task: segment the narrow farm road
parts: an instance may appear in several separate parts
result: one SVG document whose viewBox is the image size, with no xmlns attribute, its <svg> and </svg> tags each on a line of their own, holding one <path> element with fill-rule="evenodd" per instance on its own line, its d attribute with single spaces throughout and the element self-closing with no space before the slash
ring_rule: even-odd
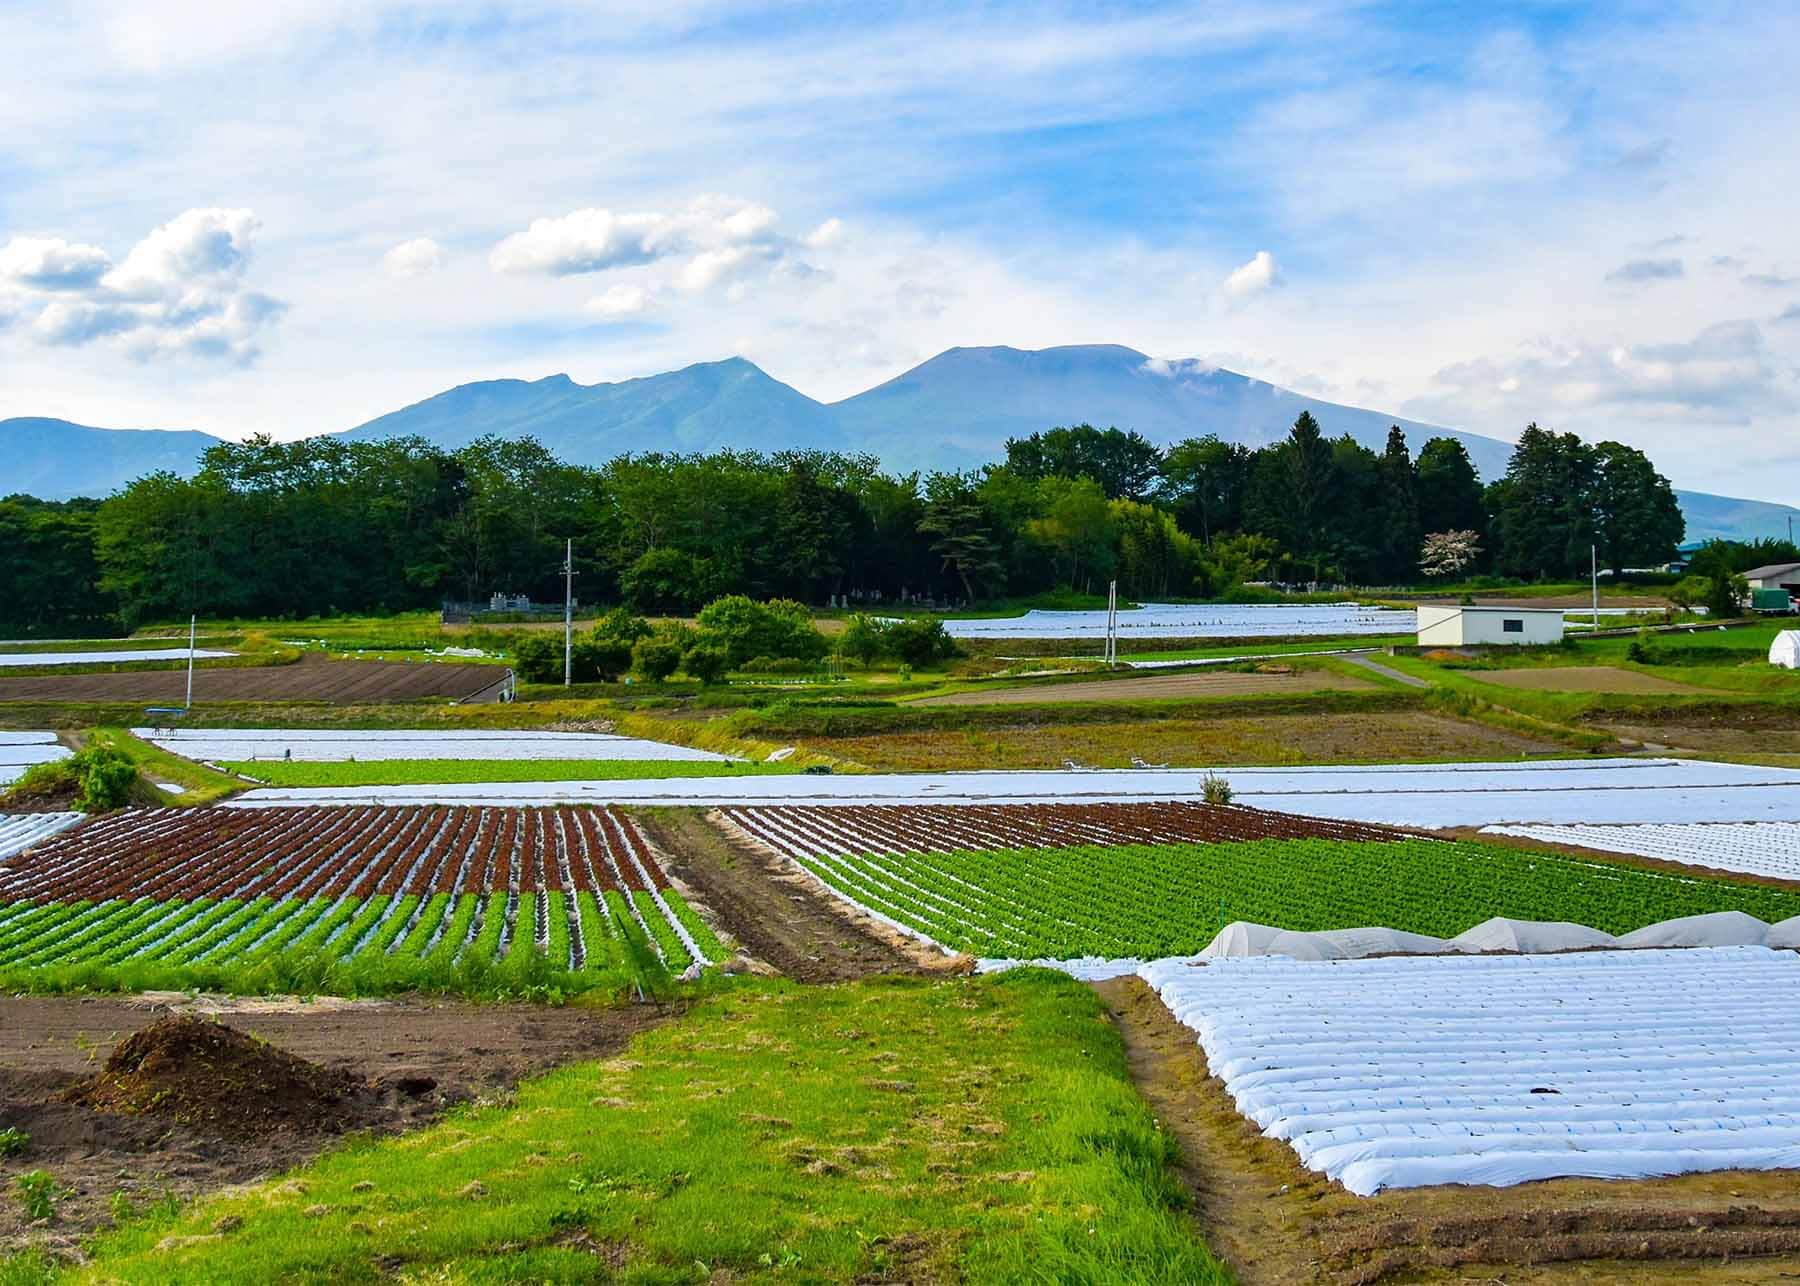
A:
<svg viewBox="0 0 1800 1286">
<path fill-rule="evenodd" d="M 1366 654 L 1345 654 L 1339 659 L 1385 678 L 1409 687 L 1420 689 L 1429 689 L 1432 685 L 1426 680 L 1403 673 L 1375 660 Z"/>
</svg>

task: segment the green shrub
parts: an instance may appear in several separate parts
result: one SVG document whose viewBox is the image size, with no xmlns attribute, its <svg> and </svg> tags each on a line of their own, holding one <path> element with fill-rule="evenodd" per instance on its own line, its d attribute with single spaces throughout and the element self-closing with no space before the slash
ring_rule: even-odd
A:
<svg viewBox="0 0 1800 1286">
<path fill-rule="evenodd" d="M 895 623 L 886 630 L 884 641 L 889 652 L 904 664 L 916 669 L 931 668 L 957 655 L 959 651 L 954 640 L 949 636 L 941 618 L 913 618 Z"/>
<path fill-rule="evenodd" d="M 632 649 L 633 670 L 647 680 L 659 683 L 667 679 L 680 667 L 683 654 L 681 644 L 674 639 L 659 637 L 641 638 Z"/>
<path fill-rule="evenodd" d="M 711 602 L 697 615 L 699 642 L 722 649 L 733 669 L 756 657 L 819 659 L 828 651 L 827 639 L 815 629 L 810 610 L 796 601 L 781 599 L 758 603 L 743 595 L 730 595 Z"/>
<path fill-rule="evenodd" d="M 722 648 L 705 644 L 696 644 L 684 654 L 681 667 L 689 676 L 705 685 L 716 684 L 730 668 L 729 656 Z"/>
<path fill-rule="evenodd" d="M 845 630 L 838 638 L 837 645 L 842 653 L 858 661 L 866 668 L 888 652 L 887 637 L 891 623 L 860 613 L 850 617 Z"/>
<path fill-rule="evenodd" d="M 90 745 L 75 755 L 71 761 L 77 775 L 79 787 L 75 802 L 76 809 L 86 812 L 103 812 L 121 807 L 130 802 L 139 781 L 139 773 L 135 763 L 123 753 L 110 747 Z"/>
<path fill-rule="evenodd" d="M 12 1157 L 21 1155 L 29 1148 L 30 1137 L 27 1133 L 14 1127 L 0 1128 L 0 1158 Z"/>
<path fill-rule="evenodd" d="M 18 1176 L 15 1182 L 18 1198 L 28 1221 L 35 1222 L 53 1218 L 56 1200 L 61 1196 L 52 1176 L 43 1170 L 35 1170 Z"/>
</svg>

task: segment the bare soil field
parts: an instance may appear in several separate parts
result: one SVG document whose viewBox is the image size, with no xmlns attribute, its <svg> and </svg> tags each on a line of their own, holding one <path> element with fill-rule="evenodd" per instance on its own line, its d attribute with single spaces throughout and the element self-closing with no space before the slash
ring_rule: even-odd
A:
<svg viewBox="0 0 1800 1286">
<path fill-rule="evenodd" d="M 803 738 L 804 747 L 878 770 L 958 770 L 992 768 L 1055 768 L 1070 760 L 1092 767 L 1129 767 L 1132 757 L 1179 767 L 1488 760 L 1568 751 L 1555 742 L 1433 713 L 1402 711 L 1373 711 L 1362 713 L 1269 715 L 1258 717 L 1180 718 L 1077 724 L 1034 723 L 1023 720 L 1015 727 L 887 733 L 881 735 Z"/>
<path fill-rule="evenodd" d="M 349 1129 L 393 1133 L 417 1127 L 455 1103 L 504 1093 L 519 1080 L 568 1062 L 614 1054 L 633 1036 L 673 1015 L 665 1006 L 597 1008 L 364 1001 L 234 1001 L 162 994 L 134 998 L 0 997 L 0 1128 L 17 1127 L 31 1137 L 25 1154 L 0 1161 L 0 1183 L 10 1190 L 14 1175 L 43 1168 L 66 1190 L 51 1229 L 27 1231 L 19 1202 L 0 1202 L 0 1254 L 27 1241 L 68 1239 L 108 1223 L 114 1192 L 140 1204 L 171 1193 L 180 1198 L 282 1171 L 316 1156 Z M 200 1013 L 308 1061 L 350 1087 L 326 1116 L 299 1130 L 277 1116 L 261 1127 L 241 1119 L 195 1124 L 156 1110 L 132 1113 L 99 1110 L 72 1101 L 106 1065 L 115 1046 L 173 1012 Z"/>
<path fill-rule="evenodd" d="M 1138 978 L 1096 984 L 1127 1047 L 1134 1082 L 1180 1144 L 1182 1173 L 1196 1199 L 1195 1214 L 1209 1243 L 1247 1284 L 1406 1281 L 1631 1283 L 1652 1282 L 1767 1283 L 1800 1277 L 1800 1186 L 1792 1172 L 1723 1172 L 1644 1182 L 1560 1180 L 1476 1191 L 1452 1186 L 1403 1190 L 1360 1199 L 1302 1166 L 1287 1146 L 1265 1138 L 1240 1115 L 1218 1079 L 1211 1077 L 1195 1038 Z"/>
<path fill-rule="evenodd" d="M 663 856 L 664 863 L 695 908 L 737 942 L 747 956 L 801 982 L 838 982 L 877 974 L 918 972 L 925 968 L 946 969 L 948 959 L 928 956 L 917 944 L 856 913 L 772 851 L 725 832 L 695 809 L 638 810 L 633 816 Z"/>
<path fill-rule="evenodd" d="M 1471 680 L 1519 690 L 1641 694 L 1710 694 L 1710 690 L 1635 671 L 1606 666 L 1557 666 L 1541 668 L 1459 672 Z"/>
<path fill-rule="evenodd" d="M 1606 717 L 1604 710 L 1587 720 L 1588 726 L 1630 740 L 1680 747 L 1706 754 L 1755 757 L 1800 755 L 1800 710 L 1768 704 L 1736 704 L 1640 711 L 1629 716 Z"/>
<path fill-rule="evenodd" d="M 299 662 L 284 666 L 196 668 L 194 679 L 195 703 L 275 700 L 308 701 L 331 703 L 378 702 L 444 698 L 465 701 L 496 700 L 506 669 L 500 666 L 428 662 L 334 661 L 309 653 Z M 139 702 L 179 706 L 186 696 L 186 672 L 169 670 L 0 678 L 0 702 Z"/>
<path fill-rule="evenodd" d="M 925 706 L 1075 703 L 1139 700 L 1178 700 L 1208 697 L 1303 693 L 1314 691 L 1369 691 L 1378 685 L 1324 668 L 1282 673 L 1251 673 L 1217 670 L 1001 688 L 927 698 L 914 704 Z"/>
</svg>

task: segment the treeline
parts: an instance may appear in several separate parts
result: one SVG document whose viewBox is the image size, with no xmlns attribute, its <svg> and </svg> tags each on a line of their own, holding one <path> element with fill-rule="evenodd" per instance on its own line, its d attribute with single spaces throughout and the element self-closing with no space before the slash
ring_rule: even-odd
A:
<svg viewBox="0 0 1800 1286">
<path fill-rule="evenodd" d="M 973 472 L 887 475 L 873 458 L 804 452 L 628 455 L 597 469 L 564 464 L 535 441 L 486 439 L 451 453 L 416 439 L 354 444 L 331 436 L 281 444 L 265 438 L 210 448 L 194 478 L 151 474 L 104 501 L 50 505 L 19 496 L 0 504 L 0 536 L 14 552 L 0 572 L 0 613 L 27 629 L 110 616 L 124 626 L 187 615 L 296 617 L 434 606 L 443 599 L 484 600 L 495 590 L 560 602 L 563 540 L 574 539 L 578 596 L 651 614 L 687 613 L 725 594 L 851 604 L 921 599 L 943 604 L 1068 591 L 1099 592 L 1114 578 L 1127 598 L 1227 595 L 1245 581 L 1360 585 L 1416 583 L 1426 536 L 1455 532 L 1452 554 L 1433 553 L 1432 571 L 1556 579 L 1586 569 L 1590 542 L 1614 570 L 1671 559 L 1684 528 L 1671 488 L 1640 451 L 1527 428 L 1505 477 L 1484 489 L 1463 446 L 1452 438 L 1429 439 L 1415 457 L 1397 426 L 1379 454 L 1345 436 L 1331 439 L 1304 413 L 1283 441 L 1256 450 L 1204 436 L 1161 450 L 1136 433 L 1079 424 L 1008 442 L 1006 460 Z"/>
</svg>

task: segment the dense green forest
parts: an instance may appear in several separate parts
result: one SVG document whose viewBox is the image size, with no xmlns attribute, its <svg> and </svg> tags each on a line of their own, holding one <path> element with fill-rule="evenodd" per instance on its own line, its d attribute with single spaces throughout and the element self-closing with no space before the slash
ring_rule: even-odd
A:
<svg viewBox="0 0 1800 1286">
<path fill-rule="evenodd" d="M 805 453 L 624 456 L 599 469 L 565 465 L 534 441 L 488 439 L 449 453 L 415 439 L 353 444 L 329 436 L 284 443 L 262 438 L 210 448 L 193 479 L 153 473 L 106 500 L 50 504 L 19 496 L 0 503 L 0 538 L 11 553 L 0 572 L 0 614 L 28 630 L 109 620 L 125 626 L 186 616 L 300 616 L 434 606 L 446 598 L 482 600 L 495 590 L 560 602 L 563 540 L 573 538 L 580 597 L 652 613 L 687 612 L 728 592 L 818 604 L 924 598 L 941 604 L 1103 588 L 1114 577 L 1128 598 L 1224 595 L 1246 581 L 1371 585 L 1417 583 L 1426 537 L 1437 535 L 1428 571 L 1553 578 L 1586 571 L 1590 542 L 1614 570 L 1671 559 L 1684 525 L 1668 481 L 1635 449 L 1527 428 L 1505 477 L 1484 488 L 1459 442 L 1434 437 L 1414 455 L 1397 426 L 1380 454 L 1324 431 L 1305 413 L 1282 442 L 1253 450 L 1208 435 L 1161 450 L 1136 433 L 1078 425 L 1008 442 L 1006 459 L 971 473 L 891 476 L 872 458 Z"/>
</svg>

